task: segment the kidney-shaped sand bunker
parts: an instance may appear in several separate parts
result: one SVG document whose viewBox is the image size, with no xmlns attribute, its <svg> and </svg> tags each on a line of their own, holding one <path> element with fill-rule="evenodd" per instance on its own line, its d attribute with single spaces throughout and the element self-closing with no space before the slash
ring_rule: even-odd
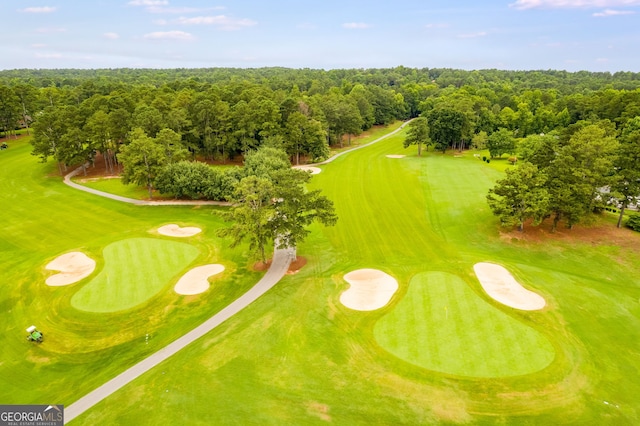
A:
<svg viewBox="0 0 640 426">
<path fill-rule="evenodd" d="M 51 276 L 46 279 L 46 284 L 50 286 L 63 286 L 77 282 L 90 275 L 95 270 L 96 262 L 81 252 L 70 252 L 58 257 L 46 265 L 44 269 L 59 271 L 59 273 Z"/>
<path fill-rule="evenodd" d="M 393 277 L 379 270 L 373 269 L 359 269 L 346 274 L 343 278 L 350 284 L 350 288 L 341 294 L 340 299 L 341 303 L 350 309 L 362 311 L 372 311 L 384 307 L 390 300 L 398 288 L 398 283 Z"/>
<path fill-rule="evenodd" d="M 163 235 L 175 237 L 189 237 L 197 234 L 201 232 L 201 229 L 196 227 L 181 227 L 176 224 L 170 224 L 158 228 L 158 232 Z"/>
<path fill-rule="evenodd" d="M 219 264 L 210 264 L 208 265 L 204 265 L 194 268 L 181 277 L 178 282 L 174 287 L 175 292 L 181 295 L 196 295 L 205 292 L 210 286 L 208 279 L 211 276 L 216 275 L 224 271 L 225 267 Z"/>
<path fill-rule="evenodd" d="M 544 308 L 546 304 L 545 299 L 536 293 L 526 289 L 519 283 L 514 278 L 504 267 L 496 264 L 483 262 L 474 265 L 474 270 L 483 288 L 487 293 L 491 297 L 499 302 L 511 307 L 522 310 L 538 310 Z"/>
</svg>

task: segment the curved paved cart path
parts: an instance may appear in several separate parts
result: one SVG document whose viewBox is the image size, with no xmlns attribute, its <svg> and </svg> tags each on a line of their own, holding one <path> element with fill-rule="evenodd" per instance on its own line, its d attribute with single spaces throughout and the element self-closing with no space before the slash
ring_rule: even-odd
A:
<svg viewBox="0 0 640 426">
<path fill-rule="evenodd" d="M 160 350 L 131 367 L 101 386 L 78 400 L 64 409 L 65 423 L 72 420 L 99 402 L 170 357 L 189 344 L 193 342 L 215 328 L 223 322 L 243 309 L 272 288 L 284 275 L 287 271 L 291 262 L 295 256 L 295 249 L 276 249 L 271 266 L 267 272 L 259 282 L 247 292 L 208 320 Z"/>
<path fill-rule="evenodd" d="M 295 247 L 285 249 L 275 249 L 273 259 L 270 268 L 260 281 L 248 291 L 229 305 L 197 327 L 148 357 L 141 361 L 65 408 L 64 413 L 65 423 L 70 422 L 93 406 L 173 355 L 177 352 L 215 328 L 226 320 L 240 311 L 257 299 L 278 283 L 287 271 L 291 262 L 296 256 Z M 83 169 L 79 168 L 64 176 L 64 183 L 76 189 L 118 201 L 139 205 L 230 205 L 229 203 L 212 201 L 150 201 L 133 199 L 112 194 L 97 190 L 75 183 L 71 179 Z M 327 164 L 339 157 L 355 150 L 369 146 L 401 131 L 408 121 L 397 129 L 369 143 L 337 154 L 325 161 L 317 164 Z"/>
</svg>

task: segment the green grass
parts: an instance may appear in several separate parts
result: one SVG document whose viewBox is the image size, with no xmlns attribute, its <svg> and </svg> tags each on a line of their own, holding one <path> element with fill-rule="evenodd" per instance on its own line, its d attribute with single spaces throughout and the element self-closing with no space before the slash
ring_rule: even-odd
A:
<svg viewBox="0 0 640 426">
<path fill-rule="evenodd" d="M 137 186 L 132 184 L 130 185 L 124 185 L 120 178 L 101 178 L 83 179 L 82 177 L 74 178 L 75 182 L 87 187 L 101 191 L 126 197 L 136 199 L 149 199 L 147 188 Z M 154 193 L 154 198 L 162 198 L 155 194 Z"/>
<path fill-rule="evenodd" d="M 287 277 L 270 292 L 221 327 L 105 401 L 79 419 L 77 424 L 182 422 L 228 424 L 318 424 L 329 421 L 339 424 L 430 424 L 437 423 L 526 424 L 613 424 L 636 423 L 640 417 L 638 368 L 640 362 L 640 288 L 635 278 L 640 272 L 638 252 L 618 246 L 602 246 L 565 240 L 529 242 L 503 237 L 485 202 L 486 191 L 502 172 L 474 158 L 430 153 L 421 158 L 411 155 L 402 159 L 388 159 L 384 155 L 402 153 L 402 134 L 336 160 L 311 179 L 311 188 L 321 188 L 335 203 L 340 220 L 335 228 L 312 227 L 313 233 L 297 251 L 310 261 L 300 273 Z M 409 283 L 427 270 L 462 280 L 475 295 L 475 303 L 485 303 L 502 324 L 509 324 L 553 347 L 554 360 L 547 366 L 551 352 L 544 350 L 532 359 L 526 374 L 507 377 L 471 377 L 468 370 L 452 374 L 453 361 L 445 360 L 449 374 L 409 363 L 380 347 L 373 330 L 412 296 Z M 482 290 L 473 273 L 473 264 L 479 261 L 496 261 L 508 268 L 519 282 L 544 296 L 549 306 L 541 312 L 516 311 L 491 300 Z M 347 272 L 364 266 L 380 269 L 398 278 L 400 289 L 389 306 L 373 312 L 355 312 L 341 305 L 338 297 L 349 286 L 341 277 Z M 399 330 L 405 335 L 417 339 L 420 329 Z M 477 330 L 479 338 L 496 334 Z"/>
<path fill-rule="evenodd" d="M 225 224 L 215 209 L 185 206 L 145 207 L 128 205 L 77 191 L 64 185 L 55 164 L 36 162 L 27 138 L 12 142 L 11 148 L 0 153 L 0 190 L 2 194 L 2 231 L 0 235 L 0 402 L 21 404 L 61 401 L 68 404 L 116 375 L 141 358 L 164 346 L 229 304 L 254 284 L 262 274 L 247 270 L 248 259 L 243 246 L 230 250 L 228 242 L 216 237 L 216 230 Z M 197 296 L 178 296 L 166 279 L 154 298 L 137 309 L 107 313 L 85 312 L 72 307 L 71 299 L 83 283 L 62 287 L 48 287 L 44 280 L 52 273 L 43 267 L 59 254 L 79 250 L 98 261 L 98 272 L 104 264 L 101 260 L 104 249 L 117 241 L 150 237 L 150 231 L 168 223 L 200 227 L 204 231 L 187 241 L 196 254 L 193 264 L 222 263 L 228 268 L 218 279 L 216 289 Z M 45 333 L 45 341 L 39 345 L 27 343 L 25 328 L 32 324 Z M 152 275 L 157 267 L 144 271 Z M 151 338 L 145 342 L 147 332 Z"/>
<path fill-rule="evenodd" d="M 517 233 L 503 234 L 485 202 L 486 191 L 503 173 L 469 154 L 462 157 L 430 153 L 418 159 L 415 148 L 402 149 L 402 134 L 335 160 L 311 179 L 310 188 L 320 188 L 335 202 L 340 220 L 335 228 L 316 227 L 298 251 L 309 263 L 229 321 L 88 411 L 75 424 L 345 424 L 636 424 L 640 422 L 640 283 L 640 234 L 624 234 L 630 240 L 600 244 L 559 235 L 557 239 L 521 239 Z M 0 157 L 0 187 L 8 200 L 0 243 L 0 316 L 0 400 L 9 403 L 70 403 L 224 306 L 257 280 L 257 274 L 247 273 L 243 247 L 230 251 L 214 234 L 223 223 L 213 209 L 182 207 L 153 208 L 128 206 L 68 189 L 57 178 L 47 178 L 53 167 L 36 163 L 26 148 Z M 551 343 L 556 355 L 546 368 L 518 376 L 484 378 L 438 371 L 403 361 L 377 343 L 375 329 L 412 297 L 410 283 L 425 272 L 457 277 L 505 323 L 517 323 Z M 178 297 L 169 287 L 139 309 L 103 314 L 78 311 L 69 305 L 75 286 L 52 289 L 43 284 L 45 273 L 41 266 L 58 254 L 77 248 L 97 259 L 108 244 L 122 239 L 148 237 L 148 230 L 166 223 L 183 223 L 203 227 L 203 233 L 189 240 L 202 253 L 196 262 L 206 259 L 228 260 L 233 268 L 226 271 L 215 290 L 197 298 Z M 507 267 L 519 282 L 545 297 L 548 306 L 542 311 L 526 312 L 507 308 L 485 295 L 473 273 L 473 263 L 491 260 Z M 340 305 L 339 296 L 349 286 L 342 278 L 345 273 L 361 267 L 378 268 L 396 277 L 400 286 L 390 305 L 374 312 L 357 312 Z M 44 329 L 47 340 L 41 346 L 29 345 L 22 334 L 31 322 Z M 386 154 L 411 154 L 404 159 L 387 159 Z M 400 330 L 416 339 L 419 329 Z M 146 346 L 143 336 L 149 329 L 152 337 Z"/>
<path fill-rule="evenodd" d="M 186 267 L 198 256 L 198 249 L 189 244 L 157 239 L 145 238 L 131 238 L 112 243 L 105 247 L 103 255 L 104 261 L 104 267 L 96 277 L 78 291 L 71 299 L 71 305 L 80 310 L 94 312 L 113 312 L 133 308 L 153 297 L 171 281 L 177 280 L 179 273 L 184 272 Z"/>
<path fill-rule="evenodd" d="M 543 369 L 553 361 L 555 351 L 546 338 L 538 332 L 500 311 L 478 297 L 460 277 L 449 273 L 435 272 L 425 272 L 416 275 L 411 279 L 407 293 L 394 310 L 377 322 L 374 329 L 375 338 L 381 346 L 405 361 L 434 371 L 461 376 L 486 377 L 503 377 L 529 374 Z"/>
</svg>

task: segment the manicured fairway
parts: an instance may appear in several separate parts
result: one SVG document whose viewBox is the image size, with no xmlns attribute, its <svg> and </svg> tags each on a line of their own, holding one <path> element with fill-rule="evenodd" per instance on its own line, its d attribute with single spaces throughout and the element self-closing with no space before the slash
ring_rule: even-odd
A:
<svg viewBox="0 0 640 426">
<path fill-rule="evenodd" d="M 11 148 L 0 152 L 0 211 L 2 215 L 2 229 L 0 233 L 0 403 L 11 404 L 44 403 L 63 400 L 65 405 L 110 379 L 142 357 L 164 346 L 229 304 L 256 282 L 261 275 L 244 268 L 248 262 L 244 246 L 229 250 L 227 242 L 216 237 L 216 230 L 225 223 L 214 209 L 195 206 L 144 207 L 130 205 L 87 194 L 64 185 L 56 165 L 50 162 L 42 165 L 32 154 L 28 139 L 10 142 Z M 59 255 L 73 250 L 82 252 L 97 261 L 95 278 L 105 266 L 116 269 L 116 265 L 106 266 L 102 257 L 106 247 L 113 243 L 140 238 L 149 239 L 150 232 L 167 223 L 191 224 L 204 230 L 198 236 L 177 242 L 167 237 L 156 237 L 158 241 L 191 245 L 187 250 L 195 254 L 194 265 L 225 262 L 225 277 L 219 280 L 215 290 L 196 296 L 178 296 L 169 282 L 190 266 L 187 262 L 172 271 L 171 276 L 162 280 L 162 289 L 141 308 L 112 312 L 90 312 L 76 309 L 71 304 L 72 297 L 93 279 L 62 287 L 48 287 L 44 280 L 54 272 L 45 270 L 44 266 Z M 45 333 L 45 341 L 38 345 L 29 344 L 25 338 L 25 328 L 33 324 Z M 151 275 L 165 266 L 155 265 L 139 272 Z"/>
<path fill-rule="evenodd" d="M 309 261 L 300 272 L 289 276 L 244 311 L 76 419 L 75 425 L 115 424 L 138 425 L 173 424 L 260 425 L 309 424 L 370 425 L 374 424 L 617 425 L 640 424 L 640 235 L 621 230 L 600 241 L 601 231 L 572 238 L 582 227 L 546 238 L 535 233 L 505 233 L 488 210 L 485 194 L 501 172 L 469 155 L 458 157 L 431 152 L 417 158 L 415 148 L 403 149 L 400 135 L 337 159 L 310 180 L 309 189 L 320 189 L 335 202 L 339 220 L 335 228 L 311 227 L 312 233 L 297 251 Z M 223 223 L 216 209 L 183 207 L 149 208 L 127 206 L 69 189 L 53 176 L 54 168 L 36 163 L 25 148 L 13 147 L 0 155 L 0 188 L 6 196 L 4 229 L 0 236 L 0 316 L 0 402 L 49 404 L 53 401 L 69 404 L 220 309 L 257 281 L 259 274 L 249 272 L 245 246 L 231 251 L 213 235 Z M 487 377 L 442 372 L 405 361 L 379 345 L 376 328 L 403 312 L 402 304 L 417 298 L 411 280 L 426 273 L 450 277 L 465 309 L 478 302 L 496 322 L 542 340 L 540 347 L 552 345 L 555 355 L 549 364 L 543 353 L 533 357 L 526 375 Z M 177 296 L 169 287 L 138 309 L 108 313 L 80 312 L 68 303 L 79 285 L 55 288 L 43 285 L 42 265 L 60 253 L 76 248 L 98 259 L 107 245 L 124 239 L 149 237 L 149 230 L 168 223 L 196 224 L 204 231 L 189 241 L 201 252 L 194 264 L 228 260 L 230 267 L 214 290 L 197 296 Z M 477 261 L 506 265 L 520 283 L 543 294 L 548 305 L 542 311 L 526 312 L 504 307 L 484 294 L 472 270 Z M 400 285 L 389 305 L 371 312 L 354 311 L 340 304 L 340 296 L 348 287 L 343 274 L 361 268 L 377 268 L 395 277 Z M 45 329 L 46 341 L 40 346 L 29 346 L 22 333 L 31 322 Z M 440 321 L 436 299 L 450 294 L 429 292 L 433 321 Z M 406 326 L 402 335 L 419 337 L 420 327 Z M 406 158 L 388 159 L 387 154 L 407 154 Z"/>
<path fill-rule="evenodd" d="M 132 308 L 146 301 L 155 295 L 190 264 L 198 255 L 198 249 L 192 245 L 159 239 L 143 238 L 136 238 L 118 241 L 105 247 L 103 254 L 105 266 L 98 275 L 72 297 L 71 304 L 77 309 L 94 312 L 112 312 Z"/>
<path fill-rule="evenodd" d="M 454 375 L 478 377 L 503 377 L 527 374 L 541 370 L 552 362 L 555 354 L 553 347 L 543 335 L 485 302 L 459 277 L 450 273 L 426 272 L 415 276 L 410 280 L 408 292 L 395 308 L 376 323 L 374 333 L 377 341 L 384 348 L 405 361 L 432 370 Z"/>
<path fill-rule="evenodd" d="M 486 206 L 486 191 L 502 173 L 474 158 L 429 153 L 420 158 L 402 147 L 402 134 L 337 159 L 312 178 L 310 188 L 319 188 L 335 202 L 339 220 L 335 228 L 312 227 L 312 235 L 297 249 L 309 262 L 299 273 L 289 276 L 259 300 L 218 329 L 78 418 L 76 423 L 89 425 L 105 421 L 112 424 L 205 423 L 225 425 L 248 424 L 493 424 L 636 424 L 640 419 L 640 372 L 640 321 L 639 252 L 614 244 L 601 246 L 586 242 L 558 240 L 528 242 L 499 236 L 501 230 Z M 479 314 L 463 313 L 478 324 L 455 322 L 468 328 L 455 332 L 467 337 L 475 325 L 480 339 L 501 335 L 501 341 L 488 340 L 499 349 L 522 336 L 528 347 L 537 346 L 531 353 L 508 352 L 501 365 L 510 372 L 506 376 L 481 377 L 479 365 L 461 365 L 468 351 L 445 344 L 452 359 L 439 358 L 449 372 L 438 371 L 403 360 L 379 345 L 376 328 L 403 312 L 402 305 L 426 294 L 411 289 L 411 279 L 432 274 L 455 289 L 429 289 L 429 304 L 422 299 L 422 309 L 436 308 L 440 297 L 457 297 L 459 309 L 478 309 Z M 510 266 L 518 281 L 543 293 L 549 305 L 540 312 L 524 312 L 505 307 L 485 296 L 473 272 L 473 264 L 488 261 Z M 361 268 L 381 269 L 398 280 L 399 288 L 388 306 L 372 312 L 356 312 L 340 304 L 340 296 L 348 287 L 343 274 Z M 398 334 L 419 340 L 421 327 L 410 324 L 395 327 Z M 497 356 L 485 342 L 478 342 L 473 355 Z M 387 154 L 411 154 L 402 159 L 388 159 Z M 526 361 L 519 368 L 512 363 L 518 356 Z M 417 318 L 415 324 L 434 326 L 423 318 Z M 444 339 L 454 332 L 443 327 Z M 433 311 L 431 321 L 442 321 Z M 492 376 L 501 367 L 493 364 Z"/>
</svg>

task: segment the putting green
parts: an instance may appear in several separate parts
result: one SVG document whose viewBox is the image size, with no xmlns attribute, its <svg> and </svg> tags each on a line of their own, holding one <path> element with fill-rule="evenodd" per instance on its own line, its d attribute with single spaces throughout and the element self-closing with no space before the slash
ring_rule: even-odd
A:
<svg viewBox="0 0 640 426">
<path fill-rule="evenodd" d="M 375 338 L 382 347 L 403 360 L 428 369 L 455 375 L 478 377 L 503 377 L 523 375 L 542 370 L 554 360 L 555 352 L 549 341 L 541 334 L 495 308 L 475 294 L 462 279 L 452 274 L 441 272 L 425 272 L 414 276 L 410 282 L 408 292 L 393 311 L 379 320 L 374 329 Z"/>
<path fill-rule="evenodd" d="M 181 272 L 198 256 L 199 252 L 197 248 L 188 244 L 159 239 L 145 238 L 133 238 L 119 241 L 106 246 L 103 253 L 104 259 L 104 268 L 94 279 L 76 293 L 71 299 L 72 306 L 81 310 L 93 312 L 113 312 L 132 308 L 146 301 L 155 295 L 175 277 Z"/>
</svg>

